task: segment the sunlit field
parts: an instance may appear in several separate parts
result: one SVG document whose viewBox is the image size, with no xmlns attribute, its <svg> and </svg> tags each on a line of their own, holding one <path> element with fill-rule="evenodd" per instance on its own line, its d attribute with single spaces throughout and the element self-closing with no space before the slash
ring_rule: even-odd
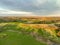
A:
<svg viewBox="0 0 60 45">
<path fill-rule="evenodd" d="M 46 21 L 44 21 L 44 23 L 40 23 L 43 22 L 43 21 L 40 22 L 37 18 L 37 21 L 36 20 L 33 21 L 33 20 L 30 20 L 30 19 L 29 20 L 28 19 L 18 20 L 16 21 L 16 19 L 14 17 L 13 20 L 10 20 L 10 18 L 12 19 L 11 17 L 10 17 L 9 19 L 4 19 L 3 18 L 0 20 L 0 45 L 60 45 L 60 24 L 58 22 L 60 22 L 60 21 L 58 21 L 57 22 L 53 20 L 52 22 L 51 21 L 46 23 Z M 4 20 L 2 21 L 2 19 Z M 13 21 L 15 19 L 15 21 Z M 5 21 L 4 21 L 5 20 Z M 38 23 L 39 22 L 39 23 Z"/>
</svg>

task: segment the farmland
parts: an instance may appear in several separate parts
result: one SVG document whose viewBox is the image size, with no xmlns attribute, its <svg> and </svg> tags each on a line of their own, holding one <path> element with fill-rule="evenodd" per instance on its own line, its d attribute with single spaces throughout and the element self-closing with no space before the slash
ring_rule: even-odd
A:
<svg viewBox="0 0 60 45">
<path fill-rule="evenodd" d="M 52 45 L 57 44 L 55 45 L 60 45 L 60 23 L 59 25 L 60 21 L 60 18 L 58 17 L 51 17 L 53 18 L 49 17 L 50 18 L 44 17 L 38 17 L 40 18 L 32 17 L 33 18 L 29 17 L 30 18 L 24 17 L 1 17 L 0 20 L 0 45 Z"/>
</svg>

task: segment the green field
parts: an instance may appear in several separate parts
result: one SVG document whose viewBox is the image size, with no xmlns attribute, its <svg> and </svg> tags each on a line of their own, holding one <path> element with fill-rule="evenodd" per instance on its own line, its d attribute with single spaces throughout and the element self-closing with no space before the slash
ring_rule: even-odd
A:
<svg viewBox="0 0 60 45">
<path fill-rule="evenodd" d="M 8 26 L 5 25 L 3 29 L 2 27 L 0 30 L 4 29 L 2 30 L 4 31 L 0 32 L 0 45 L 47 45 L 42 42 L 37 41 L 37 40 L 30 35 L 25 34 L 21 33 L 19 33 L 17 32 L 15 30 L 11 31 L 7 31 L 10 29 L 15 29 L 15 27 L 11 27 L 11 25 L 9 29 Z M 13 24 L 13 23 L 12 22 L 12 24 Z M 3 25 L 2 26 L 3 28 Z M 5 28 L 5 26 L 6 26 L 6 27 Z M 17 29 L 17 31 L 18 31 L 18 30 Z M 14 31 L 16 32 L 14 32 L 13 31 Z"/>
<path fill-rule="evenodd" d="M 1 34 L 7 34 L 7 36 L 0 39 L 0 45 L 46 45 L 41 42 L 36 41 L 34 38 L 29 35 L 21 34 L 14 32 L 4 32 Z"/>
<path fill-rule="evenodd" d="M 46 31 L 44 31 L 44 29 L 36 29 L 36 28 L 32 28 L 32 27 L 26 27 L 24 26 L 22 27 L 23 23 L 18 23 L 18 22 L 8 22 L 8 23 L 0 23 L 0 45 L 47 45 L 47 43 L 46 40 L 51 40 L 53 43 L 57 43 L 58 42 L 60 43 L 60 39 L 55 35 L 56 34 L 54 30 L 53 33 L 54 35 L 52 36 L 51 34 L 46 32 Z M 41 36 L 44 37 L 42 39 L 44 38 L 44 40 L 43 40 L 42 41 L 40 40 L 38 41 L 38 40 L 36 40 L 36 37 L 39 39 Z M 37 34 L 34 34 L 32 33 L 32 35 L 30 35 L 31 34 L 31 32 L 35 32 L 39 34 L 39 36 L 37 36 Z M 45 40 L 45 42 L 44 41 Z M 20 26 L 20 27 L 19 26 Z M 36 30 L 37 30 L 37 31 Z M 33 36 L 32 36 L 33 35 Z M 60 44 L 59 45 L 60 45 Z"/>
</svg>

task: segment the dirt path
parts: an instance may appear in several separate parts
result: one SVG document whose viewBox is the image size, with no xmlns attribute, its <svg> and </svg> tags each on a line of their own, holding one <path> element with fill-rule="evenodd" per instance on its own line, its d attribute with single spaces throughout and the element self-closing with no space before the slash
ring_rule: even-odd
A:
<svg viewBox="0 0 60 45">
<path fill-rule="evenodd" d="M 6 31 L 12 32 L 16 32 L 20 34 L 22 33 L 22 32 L 14 30 L 8 30 Z"/>
</svg>

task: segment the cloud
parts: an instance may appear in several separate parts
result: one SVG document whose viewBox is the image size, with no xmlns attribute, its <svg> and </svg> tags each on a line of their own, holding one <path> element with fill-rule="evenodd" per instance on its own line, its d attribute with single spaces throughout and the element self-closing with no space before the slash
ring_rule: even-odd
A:
<svg viewBox="0 0 60 45">
<path fill-rule="evenodd" d="M 60 0 L 57 0 L 56 3 L 59 8 L 60 6 Z"/>
<path fill-rule="evenodd" d="M 0 12 L 0 17 L 1 15 L 6 16 L 23 16 L 21 15 L 26 16 L 34 16 L 33 13 L 30 12 L 18 11 L 7 10 L 0 8 L 1 9 Z"/>
<path fill-rule="evenodd" d="M 0 0 L 0 7 L 3 8 L 10 10 L 17 11 L 17 12 L 21 11 L 25 12 L 29 12 L 33 13 L 37 15 L 49 15 L 55 13 L 53 12 L 57 12 L 60 11 L 60 0 Z"/>
<path fill-rule="evenodd" d="M 33 14 L 29 12 L 17 11 L 5 10 L 0 10 L 0 14 Z"/>
</svg>

